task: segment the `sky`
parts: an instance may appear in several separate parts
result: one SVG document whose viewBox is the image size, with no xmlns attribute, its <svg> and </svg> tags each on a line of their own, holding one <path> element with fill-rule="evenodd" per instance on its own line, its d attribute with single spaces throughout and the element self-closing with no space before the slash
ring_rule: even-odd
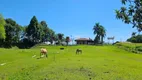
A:
<svg viewBox="0 0 142 80">
<path fill-rule="evenodd" d="M 66 35 L 64 36 L 71 36 L 71 34 L 73 38 L 90 38 L 94 39 L 93 28 L 94 24 L 98 22 L 105 27 L 106 31 L 106 35 L 105 40 L 107 43 L 107 37 L 111 37 L 113 36 L 115 37 L 115 41 L 124 41 L 131 37 L 131 33 L 137 30 L 131 27 L 131 25 L 124 24 L 121 20 L 116 19 L 115 14 L 115 9 L 120 9 L 121 5 L 122 7 L 121 0 L 1 0 L 0 5 L 0 12 L 4 17 L 5 18 L 11 18 L 21 25 L 24 26 L 29 24 L 32 17 L 35 16 L 36 16 L 39 22 L 43 20 L 47 22 L 49 28 L 53 29 L 56 33 L 62 33 Z"/>
</svg>

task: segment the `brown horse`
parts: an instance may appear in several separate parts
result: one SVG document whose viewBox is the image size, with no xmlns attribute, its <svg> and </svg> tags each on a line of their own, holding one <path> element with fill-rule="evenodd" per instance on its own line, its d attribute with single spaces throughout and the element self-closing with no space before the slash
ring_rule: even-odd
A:
<svg viewBox="0 0 142 80">
<path fill-rule="evenodd" d="M 47 55 L 45 56 L 48 57 L 47 52 L 48 51 L 44 48 L 41 48 L 40 53 L 40 58 L 42 54 L 43 55 Z"/>
<path fill-rule="evenodd" d="M 82 55 L 82 50 L 80 49 L 76 49 L 76 54 L 77 54 L 81 53 Z"/>
</svg>

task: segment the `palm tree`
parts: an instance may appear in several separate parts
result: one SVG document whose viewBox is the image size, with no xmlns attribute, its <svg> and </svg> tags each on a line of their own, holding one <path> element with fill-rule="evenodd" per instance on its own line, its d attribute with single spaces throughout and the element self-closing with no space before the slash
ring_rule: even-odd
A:
<svg viewBox="0 0 142 80">
<path fill-rule="evenodd" d="M 96 23 L 93 29 L 94 31 L 94 35 L 96 35 L 95 39 L 94 40 L 95 43 L 101 43 L 102 45 L 103 41 L 104 36 L 105 38 L 106 32 L 106 31 L 104 27 L 98 23 Z"/>
<path fill-rule="evenodd" d="M 70 41 L 70 37 L 68 36 L 67 35 L 66 40 L 67 46 Z"/>
<path fill-rule="evenodd" d="M 106 31 L 104 27 L 102 26 L 100 26 L 100 30 L 101 42 L 103 45 L 103 40 L 106 35 Z"/>
<path fill-rule="evenodd" d="M 99 30 L 100 24 L 98 23 L 96 23 L 93 29 L 94 31 L 94 35 L 96 35 L 95 39 L 94 40 L 95 43 L 99 43 L 100 39 Z"/>
</svg>

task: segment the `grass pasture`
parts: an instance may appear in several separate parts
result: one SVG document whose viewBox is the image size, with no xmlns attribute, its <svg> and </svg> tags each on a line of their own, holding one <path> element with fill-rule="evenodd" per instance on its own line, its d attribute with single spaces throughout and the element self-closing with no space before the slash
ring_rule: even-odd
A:
<svg viewBox="0 0 142 80">
<path fill-rule="evenodd" d="M 10 49 L 6 49 L 0 48 L 0 64 L 5 63 L 7 64 L 3 65 L 0 65 L 0 80 L 141 80 L 142 78 L 142 55 L 140 54 L 131 54 L 131 53 L 113 46 L 71 46 L 65 47 L 65 50 L 61 51 L 59 48 L 62 46 L 38 46 L 31 49 L 15 49 L 17 48 Z M 46 47 L 48 50 L 48 58 L 45 58 L 37 59 L 39 56 L 39 51 L 41 47 Z M 75 51 L 78 47 L 79 48 L 83 50 L 83 54 L 77 55 L 76 56 Z M 32 58 L 33 55 L 36 55 L 36 57 Z"/>
<path fill-rule="evenodd" d="M 130 43 L 125 42 L 121 43 L 116 43 L 115 45 L 122 49 L 123 49 L 130 52 L 137 53 L 142 53 L 142 43 Z"/>
</svg>

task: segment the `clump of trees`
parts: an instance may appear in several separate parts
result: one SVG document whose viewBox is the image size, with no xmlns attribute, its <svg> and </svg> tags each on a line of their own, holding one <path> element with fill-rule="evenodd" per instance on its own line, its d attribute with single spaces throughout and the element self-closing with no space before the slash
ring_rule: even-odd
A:
<svg viewBox="0 0 142 80">
<path fill-rule="evenodd" d="M 1 14 L 0 17 L 0 45 L 2 45 L 2 42 L 3 44 L 5 37 L 6 39 L 6 36 L 5 33 L 6 35 L 4 27 L 5 25 L 5 21 L 3 17 L 2 16 Z"/>
<path fill-rule="evenodd" d="M 128 42 L 137 43 L 142 43 L 142 35 L 138 35 L 134 36 L 130 37 L 132 38 L 127 39 Z"/>
<path fill-rule="evenodd" d="M 142 11 L 142 0 L 121 0 L 121 1 L 123 5 L 120 9 L 115 11 L 116 13 L 116 17 L 117 19 L 121 19 L 124 23 L 128 24 L 132 24 L 133 26 L 131 27 L 136 28 L 137 28 L 138 32 L 141 32 L 142 30 L 142 13 L 141 15 Z"/>
<path fill-rule="evenodd" d="M 1 14 L 0 17 L 1 15 L 0 20 L 0 47 L 6 47 L 11 48 L 9 47 L 13 46 L 19 42 L 20 38 L 21 26 L 17 24 L 14 20 L 10 19 L 11 18 L 5 19 L 3 18 Z"/>
<path fill-rule="evenodd" d="M 140 33 L 142 30 L 142 13 L 141 15 L 142 11 L 142 0 L 121 0 L 121 1 L 123 5 L 120 9 L 115 11 L 116 13 L 116 18 L 121 20 L 126 24 L 132 24 L 132 27 L 138 29 L 136 30 Z M 142 43 L 142 35 L 140 35 L 140 34 L 136 36 L 136 32 L 133 32 L 132 35 L 133 36 L 126 41 L 137 43 Z"/>
<path fill-rule="evenodd" d="M 14 46 L 18 46 L 20 48 L 29 48 L 35 45 L 36 44 L 44 42 L 48 42 L 47 41 L 51 43 L 51 45 L 54 41 L 59 43 L 60 45 L 62 41 L 65 41 L 64 34 L 60 33 L 56 34 L 55 31 L 48 27 L 47 23 L 44 21 L 38 22 L 37 18 L 35 17 L 37 16 L 33 16 L 29 24 L 30 25 L 24 26 L 22 26 L 16 23 L 17 22 L 10 18 L 4 19 L 1 14 L 0 17 L 0 47 L 12 48 L 10 47 Z"/>
</svg>

